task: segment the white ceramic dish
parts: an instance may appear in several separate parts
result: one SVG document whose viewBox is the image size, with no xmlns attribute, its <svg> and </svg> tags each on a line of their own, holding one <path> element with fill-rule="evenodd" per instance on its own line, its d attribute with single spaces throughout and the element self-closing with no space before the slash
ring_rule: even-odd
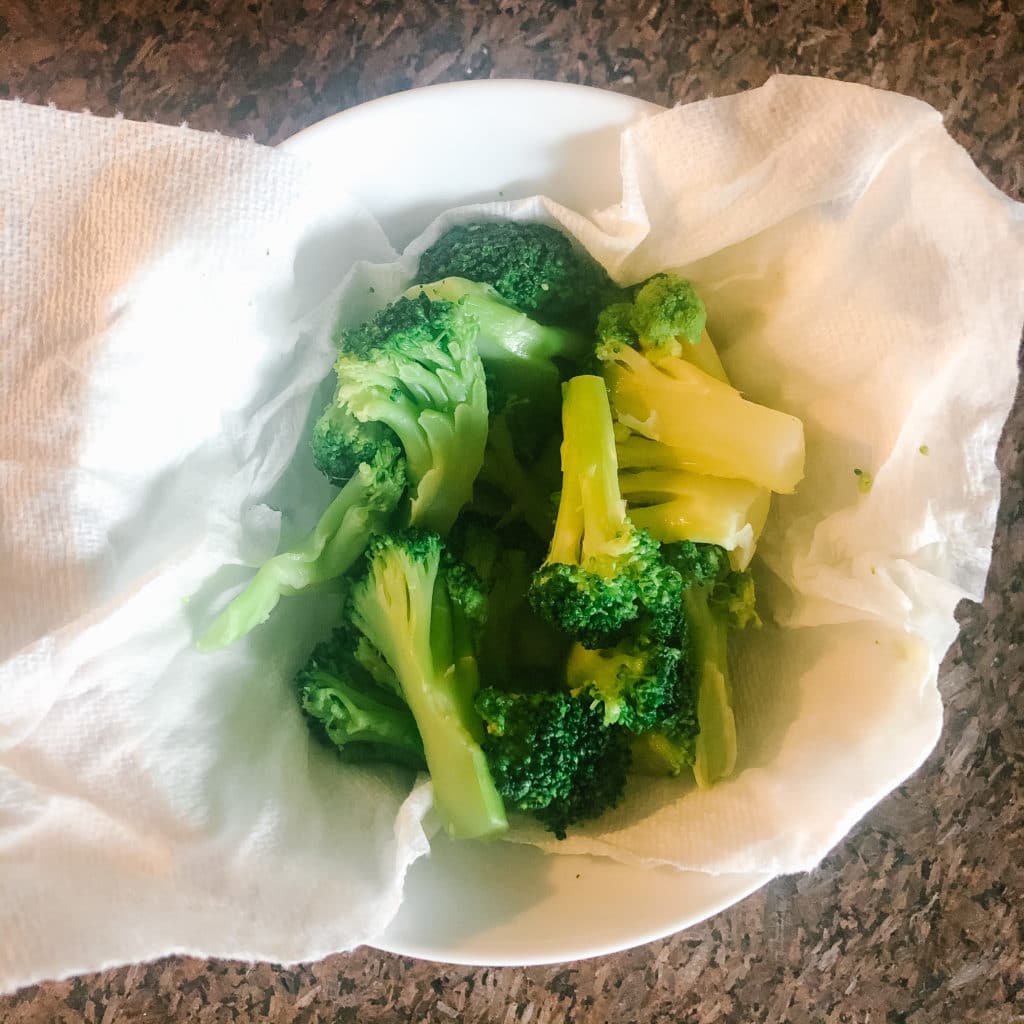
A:
<svg viewBox="0 0 1024 1024">
<path fill-rule="evenodd" d="M 330 117 L 283 143 L 290 151 L 337 168 L 337 183 L 365 204 L 384 227 L 396 248 L 406 245 L 443 209 L 478 201 L 521 198 L 541 192 L 581 212 L 603 207 L 619 201 L 618 140 L 622 127 L 661 108 L 636 99 L 585 87 L 529 81 L 483 81 L 438 86 L 394 95 Z M 410 869 L 402 910 L 377 945 L 388 952 L 453 963 L 496 966 L 553 963 L 617 951 L 676 932 L 743 898 L 770 879 L 764 875 L 714 875 L 627 866 L 604 858 L 544 855 L 538 850 L 509 843 L 457 845 L 442 838 L 435 841 L 430 855 Z"/>
</svg>

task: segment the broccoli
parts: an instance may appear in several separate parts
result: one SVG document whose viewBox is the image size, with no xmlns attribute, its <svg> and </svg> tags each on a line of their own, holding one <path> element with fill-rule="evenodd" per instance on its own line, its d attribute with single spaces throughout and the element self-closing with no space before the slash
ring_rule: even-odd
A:
<svg viewBox="0 0 1024 1024">
<path fill-rule="evenodd" d="M 486 607 L 477 576 L 469 568 L 454 561 L 437 534 L 411 529 L 400 533 L 379 535 L 369 542 L 364 576 L 353 585 L 349 601 L 351 623 L 392 671 L 418 726 L 433 787 L 435 809 L 444 828 L 455 838 L 492 837 L 508 827 L 503 806 L 480 745 L 484 730 L 472 703 L 479 685 L 474 646 Z"/>
<path fill-rule="evenodd" d="M 336 362 L 337 385 L 335 396 L 314 428 L 312 442 L 314 461 L 330 479 L 338 481 L 373 448 L 403 452 L 410 491 L 408 517 L 410 524 L 446 533 L 471 494 L 473 483 L 482 463 L 487 431 L 486 378 L 476 345 L 477 322 L 457 304 L 420 297 L 399 299 L 359 326 L 336 334 L 341 351 Z"/>
<path fill-rule="evenodd" d="M 640 637 L 628 637 L 612 648 L 592 651 L 577 643 L 572 649 L 567 663 L 567 683 L 573 695 L 582 695 L 603 709 L 604 725 L 616 724 L 638 733 L 660 728 L 667 731 L 671 719 L 678 713 L 683 712 L 679 682 L 680 649 Z"/>
<path fill-rule="evenodd" d="M 753 581 L 749 574 L 731 571 L 728 552 L 717 546 L 684 541 L 664 547 L 665 558 L 678 569 L 684 582 L 683 603 L 688 664 L 697 694 L 697 714 L 699 729 L 695 747 L 694 774 L 699 787 L 707 787 L 732 774 L 736 760 L 736 731 L 729 674 L 727 645 L 729 630 L 760 623 L 754 606 L 755 598 Z"/>
<path fill-rule="evenodd" d="M 501 526 L 520 519 L 545 542 L 551 537 L 555 511 L 551 496 L 558 486 L 557 474 L 553 478 L 545 463 L 542 433 L 538 428 L 544 421 L 531 417 L 528 403 L 509 401 L 501 390 L 493 386 L 490 390 L 491 413 L 483 464 L 474 487 L 473 504 L 480 512 L 489 507 Z M 553 435 L 558 428 L 557 419 L 552 428 L 544 424 Z"/>
<path fill-rule="evenodd" d="M 647 530 L 661 542 L 688 540 L 718 545 L 733 552 L 737 569 L 746 567 L 766 522 L 770 508 L 771 492 L 748 482 L 692 473 L 675 449 L 627 430 L 619 424 L 616 431 L 620 489 L 628 504 L 630 517 L 637 527 Z"/>
<path fill-rule="evenodd" d="M 559 838 L 565 838 L 567 826 L 598 816 L 621 800 L 630 763 L 629 733 L 625 729 L 605 727 L 603 712 L 584 697 L 574 697 L 565 691 L 529 693 L 510 693 L 483 687 L 476 697 L 476 708 L 487 726 L 483 745 L 498 789 L 510 806 L 532 813 Z"/>
<path fill-rule="evenodd" d="M 535 573 L 529 591 L 530 603 L 539 616 L 590 648 L 608 647 L 642 614 L 650 619 L 649 628 L 655 638 L 672 636 L 678 624 L 681 582 L 677 573 L 662 561 L 658 544 L 644 531 L 636 529 L 627 517 L 619 489 L 612 422 L 603 380 L 593 375 L 574 376 L 566 385 L 563 404 L 562 489 L 552 542 L 544 565 Z"/>
<path fill-rule="evenodd" d="M 634 287 L 632 301 L 615 303 L 601 312 L 596 323 L 599 341 L 637 348 L 655 361 L 665 356 L 671 356 L 689 361 L 714 378 L 728 383 L 720 358 L 706 331 L 706 310 L 691 282 L 672 274 L 659 274 Z"/>
<path fill-rule="evenodd" d="M 413 716 L 404 700 L 393 676 L 385 675 L 383 683 L 359 661 L 360 639 L 348 625 L 337 628 L 329 639 L 317 645 L 296 678 L 301 707 L 314 725 L 315 731 L 336 747 L 343 761 L 389 762 L 416 769 L 425 768 L 423 745 Z"/>
<path fill-rule="evenodd" d="M 448 230 L 420 256 L 417 281 L 426 282 L 456 276 L 491 285 L 507 302 L 542 322 L 592 328 L 593 311 L 614 300 L 618 291 L 602 268 L 558 230 L 542 224 L 501 221 L 459 225 Z"/>
<path fill-rule="evenodd" d="M 541 324 L 507 302 L 489 285 L 457 277 L 448 277 L 412 287 L 405 294 L 409 297 L 425 294 L 430 300 L 455 302 L 465 314 L 475 320 L 479 328 L 476 343 L 490 379 L 494 380 L 511 396 L 526 400 L 539 410 L 553 411 L 556 418 L 559 404 L 560 362 L 576 362 L 592 350 L 592 342 L 585 333 Z"/>
<path fill-rule="evenodd" d="M 638 434 L 673 448 L 693 472 L 748 481 L 758 486 L 782 493 L 792 493 L 803 474 L 804 443 L 802 422 L 795 417 L 749 402 L 730 386 L 709 376 L 689 362 L 668 355 L 653 363 L 645 355 L 628 346 L 601 343 L 597 348 L 618 421 Z"/>
<path fill-rule="evenodd" d="M 544 558 L 543 548 L 531 532 L 513 527 L 499 528 L 464 513 L 449 540 L 450 548 L 478 574 L 487 593 L 487 617 L 480 634 L 478 657 L 481 675 L 490 685 L 523 687 L 531 675 L 538 684 L 563 670 L 569 641 L 533 613 L 526 596 L 532 573 Z"/>
<path fill-rule="evenodd" d="M 772 495 L 767 485 L 753 481 L 759 474 L 776 473 L 773 482 L 779 487 L 779 471 L 802 474 L 803 440 L 800 421 L 747 403 L 729 388 L 728 378 L 704 327 L 704 307 L 689 281 L 663 273 L 638 286 L 632 303 L 619 303 L 606 308 L 599 317 L 597 356 L 612 387 L 621 488 L 636 526 L 646 529 L 660 542 L 688 540 L 721 545 L 732 552 L 736 568 L 746 568 L 768 516 Z M 762 420 L 786 434 L 792 449 L 788 466 L 757 465 L 752 471 L 743 452 L 754 452 L 759 463 L 771 462 L 773 454 L 755 439 L 743 445 L 727 417 L 738 414 L 737 426 L 744 430 L 758 429 Z M 690 407 L 696 399 L 712 429 L 706 429 Z M 752 412 L 761 419 L 744 427 L 743 415 Z M 729 449 L 739 443 L 740 451 Z"/>
<path fill-rule="evenodd" d="M 213 650 L 229 645 L 267 620 L 280 598 L 340 577 L 352 566 L 364 551 L 369 535 L 386 528 L 405 489 L 404 461 L 393 448 L 386 446 L 367 460 L 358 464 L 353 475 L 330 504 L 309 536 L 295 548 L 278 554 L 266 562 L 247 586 L 217 617 L 198 642 L 201 649 Z"/>
</svg>

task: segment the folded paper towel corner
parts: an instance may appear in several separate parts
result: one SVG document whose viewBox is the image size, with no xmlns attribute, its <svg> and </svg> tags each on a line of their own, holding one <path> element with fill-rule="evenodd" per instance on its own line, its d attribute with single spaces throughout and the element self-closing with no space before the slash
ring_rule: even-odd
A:
<svg viewBox="0 0 1024 1024">
<path fill-rule="evenodd" d="M 283 153 L 209 134 L 2 102 L 0 356 L 0 543 L 4 547 L 0 661 L 0 989 L 173 952 L 299 961 L 375 939 L 398 910 L 406 868 L 425 851 L 429 786 L 400 774 L 339 765 L 310 741 L 290 689 L 290 676 L 332 614 L 329 602 L 298 598 L 283 603 L 272 623 L 237 647 L 211 656 L 194 651 L 196 631 L 253 566 L 309 523 L 330 494 L 302 456 L 310 413 L 332 360 L 326 325 L 337 308 L 363 316 L 370 282 L 385 299 L 406 279 L 418 252 L 450 222 L 488 215 L 561 222 L 623 281 L 678 268 L 696 281 L 733 380 L 760 400 L 802 416 L 808 433 L 808 475 L 798 494 L 782 500 L 762 543 L 761 584 L 776 621 L 740 648 L 735 682 L 745 758 L 735 779 L 710 792 L 681 792 L 677 782 L 634 787 L 622 808 L 560 844 L 524 827 L 513 838 L 546 848 L 717 872 L 791 872 L 813 867 L 865 811 L 923 762 L 942 728 L 937 667 L 956 632 L 955 603 L 982 597 L 1000 489 L 993 452 L 1014 395 L 1023 307 L 1024 214 L 984 179 L 926 104 L 893 94 L 822 80 L 776 77 L 759 90 L 657 113 L 626 130 L 621 143 L 622 202 L 604 211 L 570 211 L 542 197 L 447 212 L 398 258 L 369 212 L 332 188 L 329 174 Z M 853 467 L 872 470 L 870 493 L 853 486 Z"/>
</svg>

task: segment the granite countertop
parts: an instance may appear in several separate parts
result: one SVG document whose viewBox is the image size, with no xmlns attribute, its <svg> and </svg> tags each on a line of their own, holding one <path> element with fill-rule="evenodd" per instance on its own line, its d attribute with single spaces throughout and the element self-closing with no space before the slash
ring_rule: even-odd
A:
<svg viewBox="0 0 1024 1024">
<path fill-rule="evenodd" d="M 960 608 L 961 635 L 941 670 L 947 712 L 942 741 L 922 769 L 867 816 L 816 871 L 777 880 L 740 904 L 673 938 L 602 959 L 524 970 L 448 968 L 363 949 L 299 969 L 176 958 L 33 987 L 0 1000 L 0 1020 L 10 1024 L 149 1021 L 510 1022 L 833 1022 L 839 1024 L 937 1024 L 945 1021 L 1024 1022 L 1024 405 L 1019 396 L 998 452 L 1005 485 L 985 601 Z M 381 95 L 439 81 L 486 77 L 536 77 L 594 84 L 666 104 L 758 86 L 773 72 L 819 74 L 890 88 L 923 98 L 944 113 L 948 127 L 999 189 L 1024 200 L 1024 10 L 1018 0 L 850 0 L 827 12 L 809 1 L 725 0 L 633 3 L 608 0 L 506 0 L 500 3 L 346 0 L 177 0 L 8 0 L 0 6 L 0 96 L 211 129 L 273 143 L 329 113 Z"/>
</svg>

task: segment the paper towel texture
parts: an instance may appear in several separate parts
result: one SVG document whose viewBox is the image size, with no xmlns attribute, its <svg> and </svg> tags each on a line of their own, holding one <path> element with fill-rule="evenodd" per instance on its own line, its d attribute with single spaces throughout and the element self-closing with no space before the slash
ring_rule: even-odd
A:
<svg viewBox="0 0 1024 1024">
<path fill-rule="evenodd" d="M 330 490 L 294 451 L 303 442 L 311 394 L 331 368 L 331 345 L 306 319 L 309 290 L 292 272 L 298 256 L 330 224 L 344 225 L 348 251 L 333 247 L 337 282 L 355 258 L 388 259 L 392 251 L 373 221 L 336 193 L 321 172 L 264 147 L 193 132 L 3 103 L 0 107 L 2 217 L 0 295 L 0 681 L 0 991 L 36 980 L 179 951 L 295 960 L 354 945 L 379 932 L 397 909 L 406 865 L 427 848 L 419 822 L 429 793 L 387 772 L 344 770 L 311 740 L 289 685 L 294 669 L 330 619 L 328 603 L 292 601 L 267 635 L 216 657 L 195 652 L 194 638 L 225 582 L 220 566 L 261 561 L 327 503 Z M 277 484 L 285 519 L 261 504 Z"/>
<path fill-rule="evenodd" d="M 1024 216 L 973 167 L 929 106 L 891 93 L 811 79 L 775 78 L 760 90 L 676 109 L 641 121 L 622 137 L 623 202 L 605 211 L 571 211 L 543 199 L 456 210 L 434 223 L 397 262 L 375 224 L 308 168 L 255 146 L 179 131 L 1 105 L 0 183 L 4 189 L 2 324 L 0 542 L 5 550 L 0 703 L 0 985 L 174 951 L 301 960 L 372 938 L 396 909 L 404 867 L 426 847 L 420 823 L 430 792 L 405 778 L 341 767 L 310 745 L 286 682 L 330 614 L 329 602 L 290 598 L 248 642 L 212 657 L 192 653 L 192 637 L 255 565 L 309 526 L 330 495 L 300 452 L 330 356 L 324 308 L 355 321 L 406 284 L 418 254 L 449 223 L 481 216 L 560 221 L 624 282 L 670 268 L 693 277 L 709 309 L 709 327 L 733 381 L 754 399 L 803 417 L 808 439 L 807 477 L 795 496 L 776 499 L 757 570 L 770 626 L 735 643 L 741 772 L 708 793 L 669 780 L 632 785 L 623 807 L 558 844 L 524 822 L 512 837 L 561 853 L 588 852 L 712 871 L 794 871 L 813 866 L 864 812 L 924 760 L 942 727 L 936 668 L 955 633 L 954 604 L 983 593 L 999 492 L 993 451 L 1013 395 L 1023 307 Z M 319 237 L 345 238 L 336 266 L 341 288 L 318 308 L 324 283 L 295 280 L 292 260 Z M 870 492 L 859 490 L 855 467 L 874 476 Z"/>
</svg>

